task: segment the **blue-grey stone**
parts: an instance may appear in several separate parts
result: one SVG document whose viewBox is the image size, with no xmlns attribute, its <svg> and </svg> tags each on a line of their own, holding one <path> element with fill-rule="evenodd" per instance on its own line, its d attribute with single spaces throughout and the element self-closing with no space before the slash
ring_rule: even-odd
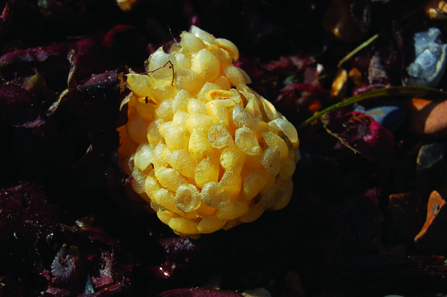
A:
<svg viewBox="0 0 447 297">
<path fill-rule="evenodd" d="M 355 111 L 360 111 L 365 113 L 371 116 L 376 121 L 391 132 L 395 132 L 405 121 L 407 117 L 407 114 L 405 109 L 401 103 L 397 100 L 393 99 L 382 105 L 365 109 L 367 108 L 360 105 L 355 106 Z"/>
<path fill-rule="evenodd" d="M 417 159 L 417 171 L 421 192 L 427 194 L 431 192 L 438 186 L 440 179 L 441 171 L 444 167 L 445 161 L 445 152 L 446 148 L 444 144 L 435 142 L 428 144 L 422 145 L 419 151 Z"/>
<path fill-rule="evenodd" d="M 414 33 L 412 41 L 413 51 L 409 56 L 412 61 L 403 73 L 402 80 L 403 85 L 421 86 L 434 88 L 438 85 L 444 74 L 447 62 L 446 57 L 447 44 L 441 43 L 442 36 L 441 31 L 437 28 L 430 28 L 426 30 Z"/>
</svg>

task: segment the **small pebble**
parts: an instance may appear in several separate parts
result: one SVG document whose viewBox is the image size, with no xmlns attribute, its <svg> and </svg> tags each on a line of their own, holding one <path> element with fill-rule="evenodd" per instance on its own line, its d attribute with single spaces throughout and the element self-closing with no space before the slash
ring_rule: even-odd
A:
<svg viewBox="0 0 447 297">
<path fill-rule="evenodd" d="M 351 13 L 351 5 L 353 1 L 349 0 L 331 0 L 328 5 L 326 11 L 325 15 L 323 19 L 323 26 L 326 30 L 330 32 L 338 39 L 342 41 L 349 42 L 359 41 L 364 37 L 364 33 L 361 29 Z"/>
<path fill-rule="evenodd" d="M 117 3 L 122 11 L 129 11 L 133 9 L 139 2 L 139 0 L 116 0 Z"/>
<path fill-rule="evenodd" d="M 361 87 L 363 82 L 362 81 L 362 73 L 355 67 L 351 69 L 348 74 L 349 77 L 354 83 L 357 87 Z"/>
<path fill-rule="evenodd" d="M 431 1 L 425 5 L 424 10 L 425 13 L 428 18 L 434 20 L 442 21 L 447 20 L 447 1 L 443 0 L 433 0 Z"/>
<path fill-rule="evenodd" d="M 394 99 L 395 100 L 391 100 L 386 104 L 381 106 L 365 109 L 365 107 L 358 105 L 355 109 L 355 111 L 360 111 L 365 113 L 369 115 L 380 124 L 391 132 L 395 132 L 405 121 L 407 117 L 407 113 L 404 107 L 399 101 Z"/>
<path fill-rule="evenodd" d="M 444 74 L 447 62 L 446 57 L 447 44 L 441 43 L 442 36 L 441 31 L 437 28 L 429 28 L 428 30 L 414 33 L 413 37 L 414 55 L 412 58 L 410 55 L 410 61 L 413 60 L 408 66 L 403 74 L 402 80 L 402 84 L 411 86 L 436 87 L 439 83 Z"/>
<path fill-rule="evenodd" d="M 427 192 L 429 193 L 438 186 L 440 179 L 441 173 L 441 169 L 443 169 L 445 162 L 445 145 L 440 143 L 434 142 L 435 143 L 426 144 L 421 147 L 418 154 L 417 161 L 417 172 L 419 180 L 422 193 Z"/>
<path fill-rule="evenodd" d="M 434 138 L 439 138 L 447 135 L 447 100 L 442 101 L 438 100 L 432 100 L 413 98 L 402 102 L 408 113 L 408 123 L 410 132 L 418 136 L 428 136 Z"/>
<path fill-rule="evenodd" d="M 331 99 L 336 99 L 334 98 L 342 99 L 345 95 L 348 83 L 348 75 L 346 70 L 342 68 L 338 69 L 331 87 L 330 96 Z"/>
<path fill-rule="evenodd" d="M 376 52 L 371 58 L 368 69 L 368 78 L 369 84 L 387 84 L 389 80 L 386 70 L 384 66 L 381 58 L 379 52 Z"/>
</svg>

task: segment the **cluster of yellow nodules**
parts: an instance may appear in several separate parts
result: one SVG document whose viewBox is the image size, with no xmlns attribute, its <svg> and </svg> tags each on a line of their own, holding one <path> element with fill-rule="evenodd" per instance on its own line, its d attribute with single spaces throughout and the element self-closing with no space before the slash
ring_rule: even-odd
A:
<svg viewBox="0 0 447 297">
<path fill-rule="evenodd" d="M 256 220 L 266 210 L 277 210 L 287 206 L 292 194 L 292 177 L 299 154 L 298 148 L 299 142 L 295 127 L 278 112 L 271 103 L 249 88 L 250 79 L 244 71 L 232 64 L 239 56 L 237 47 L 228 40 L 218 39 L 195 26 L 188 32 L 182 32 L 180 44 L 174 44 L 169 55 L 160 49 L 152 55 L 146 63 L 147 74 L 127 74 L 127 84 L 132 92 L 122 103 L 128 105 L 128 124 L 120 128 L 121 146 L 119 150 L 122 168 L 132 177 L 132 189 L 148 202 L 148 206 L 157 212 L 158 218 L 179 234 L 188 235 L 213 232 L 222 228 L 228 229 L 238 224 Z"/>
</svg>

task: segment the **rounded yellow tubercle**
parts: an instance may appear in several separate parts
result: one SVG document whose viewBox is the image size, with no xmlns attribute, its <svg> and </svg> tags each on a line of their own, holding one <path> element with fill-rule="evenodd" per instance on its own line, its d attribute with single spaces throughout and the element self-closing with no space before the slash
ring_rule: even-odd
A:
<svg viewBox="0 0 447 297">
<path fill-rule="evenodd" d="M 120 127 L 120 165 L 125 172 L 133 177 L 132 189 L 148 202 L 147 207 L 155 211 L 162 222 L 168 225 L 179 235 L 196 236 L 200 234 L 211 233 L 221 229 L 227 230 L 241 223 L 253 222 L 266 210 L 272 211 L 284 208 L 291 199 L 293 188 L 292 178 L 299 155 L 298 149 L 299 141 L 295 127 L 268 101 L 247 86 L 252 81 L 245 72 L 232 64 L 239 58 L 239 51 L 231 41 L 215 37 L 193 25 L 189 32 L 181 33 L 181 42 L 172 48 L 171 53 L 166 53 L 160 48 L 146 60 L 146 73 L 138 74 L 131 71 L 127 76 L 127 85 L 131 92 L 122 103 L 128 105 L 128 121 L 125 127 Z"/>
</svg>

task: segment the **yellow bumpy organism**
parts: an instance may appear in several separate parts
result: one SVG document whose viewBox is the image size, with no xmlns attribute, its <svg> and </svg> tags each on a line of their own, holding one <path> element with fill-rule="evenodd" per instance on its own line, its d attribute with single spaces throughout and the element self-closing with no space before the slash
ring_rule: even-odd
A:
<svg viewBox="0 0 447 297">
<path fill-rule="evenodd" d="M 211 233 L 222 228 L 226 230 L 240 223 L 252 222 L 261 216 L 265 210 L 279 210 L 287 205 L 292 195 L 292 176 L 299 157 L 299 140 L 295 127 L 277 111 L 272 104 L 247 86 L 251 81 L 245 72 L 232 64 L 240 56 L 237 48 L 231 41 L 217 38 L 193 25 L 189 32 L 181 33 L 181 43 L 173 45 L 169 54 L 160 49 L 150 56 L 145 65 L 147 73 L 143 74 L 129 73 L 127 77 L 127 85 L 132 91 L 122 103 L 128 105 L 128 124 L 118 129 L 120 133 L 120 161 L 122 169 L 133 178 L 131 183 L 133 190 L 149 203 L 147 207 L 156 211 L 160 220 L 171 227 L 177 234 L 191 236 L 196 234 Z"/>
</svg>

